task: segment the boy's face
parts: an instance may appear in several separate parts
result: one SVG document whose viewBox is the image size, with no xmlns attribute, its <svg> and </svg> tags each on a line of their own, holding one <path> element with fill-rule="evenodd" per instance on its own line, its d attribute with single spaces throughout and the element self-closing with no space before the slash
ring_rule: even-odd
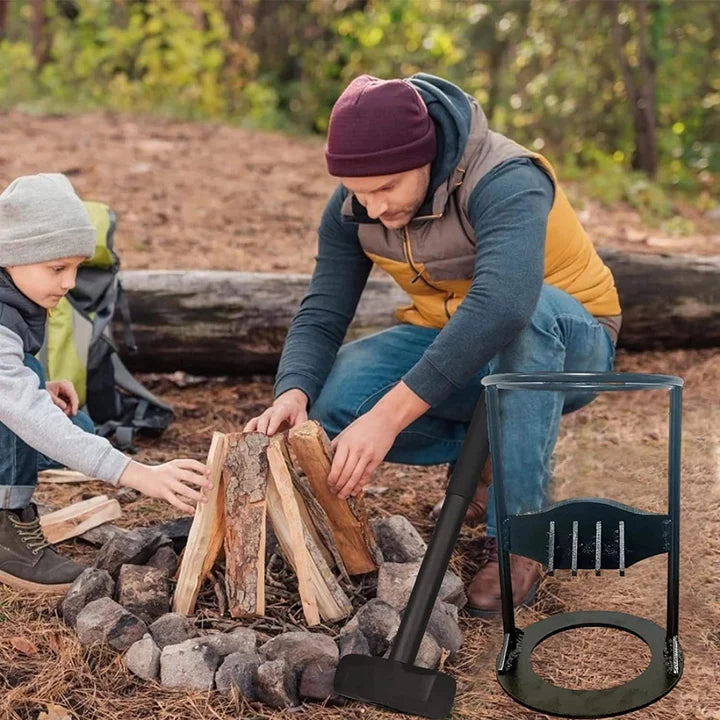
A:
<svg viewBox="0 0 720 720">
<path fill-rule="evenodd" d="M 6 266 L 6 270 L 16 286 L 23 294 L 38 305 L 46 309 L 54 308 L 75 284 L 77 270 L 80 264 L 87 259 L 83 256 L 76 256 L 26 265 Z"/>
</svg>

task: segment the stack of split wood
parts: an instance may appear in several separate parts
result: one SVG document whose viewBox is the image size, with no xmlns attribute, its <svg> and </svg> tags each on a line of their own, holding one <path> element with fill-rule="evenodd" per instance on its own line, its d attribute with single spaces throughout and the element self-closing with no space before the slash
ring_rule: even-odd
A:
<svg viewBox="0 0 720 720">
<path fill-rule="evenodd" d="M 328 489 L 327 480 L 331 464 L 330 444 L 319 423 L 308 421 L 283 434 L 269 438 L 260 433 L 214 434 L 208 459 L 213 483 L 207 502 L 198 505 L 179 570 L 174 600 L 174 612 L 193 614 L 200 586 L 224 551 L 226 592 L 230 614 L 234 617 L 263 616 L 265 612 L 265 554 L 267 522 L 272 527 L 284 557 L 297 576 L 300 597 L 306 622 L 310 626 L 347 617 L 353 608 L 340 582 L 377 569 L 377 549 L 361 496 L 342 501 Z M 295 456 L 299 470 L 294 465 L 291 454 Z"/>
</svg>

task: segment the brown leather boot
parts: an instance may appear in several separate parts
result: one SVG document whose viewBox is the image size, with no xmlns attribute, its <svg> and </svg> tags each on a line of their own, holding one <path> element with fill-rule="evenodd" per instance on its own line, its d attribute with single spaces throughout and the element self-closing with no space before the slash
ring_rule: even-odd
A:
<svg viewBox="0 0 720 720">
<path fill-rule="evenodd" d="M 478 525 L 486 520 L 486 513 L 488 502 L 488 491 L 491 484 L 492 477 L 490 459 L 488 458 L 484 467 L 474 496 L 466 512 L 465 519 L 465 523 L 470 526 Z M 429 515 L 430 519 L 436 521 L 438 518 L 444 502 L 444 498 L 434 506 Z M 447 481 L 449 482 L 452 472 L 453 467 L 451 464 L 447 474 Z"/>
<path fill-rule="evenodd" d="M 41 528 L 35 505 L 31 504 L 22 510 L 0 509 L 0 582 L 17 589 L 31 592 L 56 595 L 64 594 L 70 587 L 72 583 L 85 568 L 68 558 L 59 555 L 47 541 Z"/>
<path fill-rule="evenodd" d="M 500 614 L 501 608 L 500 577 L 497 540 L 493 538 L 485 538 L 485 551 L 488 560 L 475 575 L 467 589 L 468 602 L 465 608 L 470 615 L 477 617 L 488 617 Z M 509 554 L 514 606 L 531 604 L 535 599 L 535 595 L 541 576 L 541 565 L 535 561 L 518 555 Z"/>
</svg>

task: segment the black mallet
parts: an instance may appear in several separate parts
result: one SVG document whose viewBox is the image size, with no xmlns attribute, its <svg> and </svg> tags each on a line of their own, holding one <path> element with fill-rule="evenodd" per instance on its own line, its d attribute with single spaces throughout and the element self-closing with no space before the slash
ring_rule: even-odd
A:
<svg viewBox="0 0 720 720">
<path fill-rule="evenodd" d="M 473 497 L 488 456 L 488 436 L 484 392 L 477 404 L 457 462 L 448 485 L 441 512 L 417 577 L 405 612 L 388 659 L 351 654 L 342 658 L 335 674 L 334 689 L 340 695 L 386 707 L 400 712 L 432 718 L 443 718 L 449 714 L 456 693 L 456 681 L 450 676 L 441 672 L 415 666 L 414 662 L 460 531 L 467 510 Z"/>
</svg>

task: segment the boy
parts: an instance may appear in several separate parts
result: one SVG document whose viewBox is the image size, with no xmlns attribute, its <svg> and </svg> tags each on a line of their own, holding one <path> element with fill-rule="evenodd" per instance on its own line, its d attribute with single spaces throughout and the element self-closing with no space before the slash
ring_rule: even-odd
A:
<svg viewBox="0 0 720 720">
<path fill-rule="evenodd" d="M 91 419 L 78 411 L 78 396 L 69 381 L 45 383 L 42 367 L 35 357 L 43 343 L 47 314 L 74 285 L 77 268 L 95 250 L 95 230 L 83 205 L 65 176 L 58 174 L 41 174 L 16 178 L 0 196 L 0 581 L 18 589 L 51 594 L 64 594 L 84 567 L 58 554 L 44 537 L 32 497 L 37 481 L 38 467 L 47 467 L 53 460 L 115 486 L 129 486 L 148 496 L 163 499 L 182 510 L 193 512 L 192 502 L 207 499 L 188 484 L 210 489 L 206 466 L 192 459 L 182 459 L 152 467 L 135 462 L 111 446 L 106 439 L 94 435 Z"/>
</svg>

